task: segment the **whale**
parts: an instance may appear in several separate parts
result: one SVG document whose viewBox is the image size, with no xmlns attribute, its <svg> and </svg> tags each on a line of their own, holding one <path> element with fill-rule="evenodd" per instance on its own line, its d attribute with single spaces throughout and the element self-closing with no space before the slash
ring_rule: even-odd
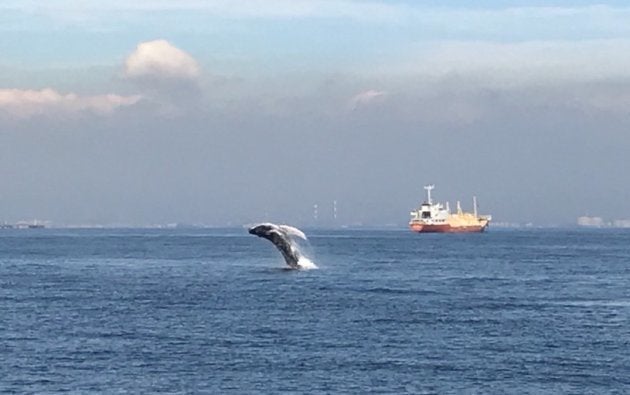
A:
<svg viewBox="0 0 630 395">
<path fill-rule="evenodd" d="M 279 250 L 288 266 L 293 269 L 298 269 L 302 268 L 300 264 L 301 254 L 294 239 L 298 238 L 306 240 L 305 234 L 297 228 L 287 225 L 280 225 L 272 223 L 262 223 L 249 227 L 248 233 L 268 240 Z"/>
</svg>

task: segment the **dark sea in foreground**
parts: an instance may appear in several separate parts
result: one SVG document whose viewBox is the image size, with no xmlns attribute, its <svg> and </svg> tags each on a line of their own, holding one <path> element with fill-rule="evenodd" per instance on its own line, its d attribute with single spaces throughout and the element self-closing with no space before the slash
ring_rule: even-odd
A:
<svg viewBox="0 0 630 395">
<path fill-rule="evenodd" d="M 0 393 L 126 393 L 133 394 L 182 393 L 237 394 L 270 393 L 520 393 L 630 393 L 630 230 L 493 230 L 484 234 L 415 234 L 405 231 L 308 231 L 311 255 L 319 270 L 285 271 L 281 256 L 269 242 L 249 235 L 242 229 L 214 230 L 31 230 L 0 230 Z"/>
</svg>

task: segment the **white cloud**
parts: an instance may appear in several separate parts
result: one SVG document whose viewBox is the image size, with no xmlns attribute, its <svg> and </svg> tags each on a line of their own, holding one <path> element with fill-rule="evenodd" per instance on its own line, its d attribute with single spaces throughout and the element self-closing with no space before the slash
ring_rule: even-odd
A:
<svg viewBox="0 0 630 395">
<path fill-rule="evenodd" d="M 352 109 L 355 109 L 369 104 L 384 97 L 387 93 L 383 91 L 373 90 L 375 89 L 371 89 L 359 93 L 352 97 L 349 104 Z"/>
<path fill-rule="evenodd" d="M 40 90 L 0 89 L 0 112 L 19 118 L 27 118 L 38 115 L 71 115 L 83 112 L 90 112 L 98 114 L 108 114 L 114 112 L 117 108 L 133 105 L 141 99 L 140 95 L 123 96 L 112 94 L 89 96 L 80 96 L 74 93 L 63 94 L 48 88 Z"/>
<path fill-rule="evenodd" d="M 124 71 L 125 75 L 130 78 L 162 78 L 173 79 L 194 80 L 199 76 L 200 70 L 199 66 L 195 59 L 187 53 L 175 47 L 165 40 L 155 40 L 152 41 L 140 43 L 132 54 L 126 59 Z"/>
<path fill-rule="evenodd" d="M 630 77 L 630 40 L 624 39 L 611 40 L 560 41 L 534 41 L 518 43 L 499 43 L 479 41 L 454 41 L 423 43 L 409 50 L 408 58 L 397 62 L 385 63 L 373 67 L 375 74 L 415 76 L 427 82 L 431 81 L 439 83 L 447 79 L 458 79 L 468 87 L 509 88 L 537 85 L 555 85 L 571 83 L 619 79 L 626 79 Z"/>
</svg>

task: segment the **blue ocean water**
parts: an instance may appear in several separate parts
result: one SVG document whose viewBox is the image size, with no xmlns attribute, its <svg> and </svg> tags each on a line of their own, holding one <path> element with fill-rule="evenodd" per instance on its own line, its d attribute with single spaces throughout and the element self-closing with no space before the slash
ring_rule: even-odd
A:
<svg viewBox="0 0 630 395">
<path fill-rule="evenodd" d="M 311 258 L 320 268 L 306 271 L 285 271 L 281 256 L 268 241 L 248 235 L 243 229 L 203 230 L 32 230 L 0 230 L 0 393 L 284 393 L 622 393 L 630 392 L 630 231 L 615 230 L 562 230 L 492 231 L 483 234 L 419 235 L 404 231 L 308 230 Z"/>
</svg>

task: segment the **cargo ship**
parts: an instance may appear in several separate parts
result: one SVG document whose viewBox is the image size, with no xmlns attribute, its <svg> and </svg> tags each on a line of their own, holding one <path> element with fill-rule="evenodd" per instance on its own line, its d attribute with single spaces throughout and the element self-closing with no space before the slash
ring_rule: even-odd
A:
<svg viewBox="0 0 630 395">
<path fill-rule="evenodd" d="M 423 188 L 427 190 L 427 200 L 417 209 L 410 212 L 411 218 L 409 225 L 410 229 L 415 232 L 424 233 L 464 233 L 481 232 L 485 231 L 491 220 L 491 215 L 478 215 L 476 197 L 473 197 L 473 213 L 463 212 L 459 200 L 457 203 L 457 212 L 453 214 L 450 210 L 448 201 L 445 206 L 440 203 L 433 203 L 430 192 L 434 189 L 434 185 L 428 185 Z"/>
</svg>

